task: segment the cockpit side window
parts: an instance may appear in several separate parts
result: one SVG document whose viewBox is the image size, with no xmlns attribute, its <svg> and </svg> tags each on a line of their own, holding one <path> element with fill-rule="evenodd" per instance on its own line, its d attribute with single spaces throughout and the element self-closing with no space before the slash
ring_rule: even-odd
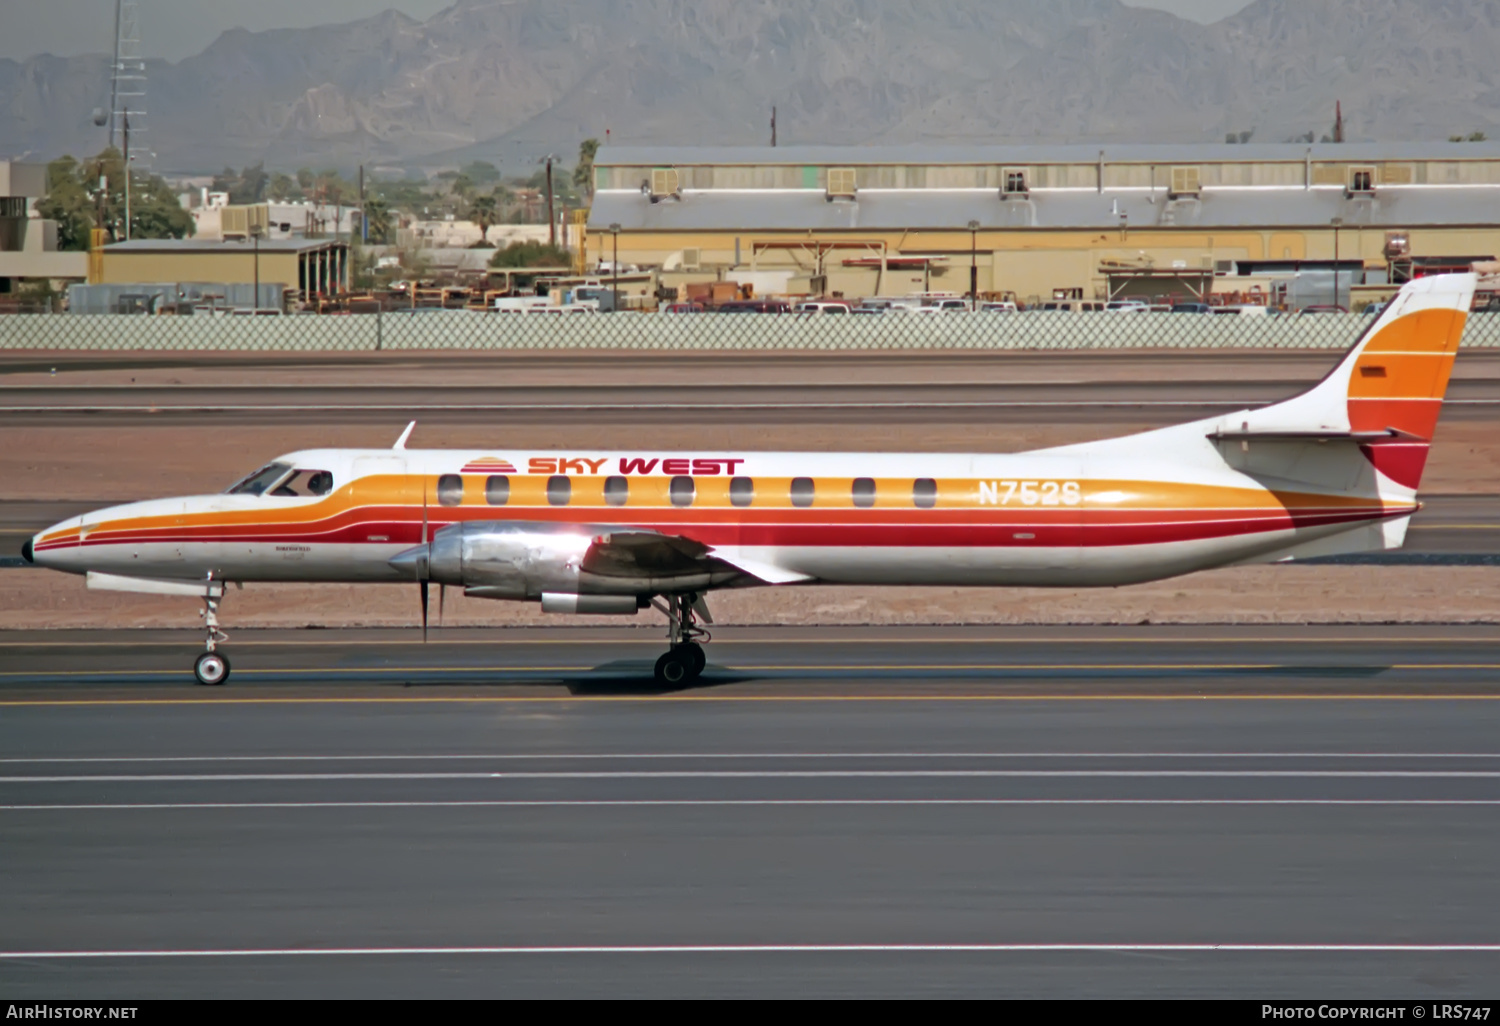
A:
<svg viewBox="0 0 1500 1026">
<path fill-rule="evenodd" d="M 325 470 L 299 469 L 290 477 L 277 486 L 270 494 L 283 497 L 315 497 L 326 495 L 333 488 L 333 475 Z"/>
<path fill-rule="evenodd" d="M 295 469 L 288 464 L 272 463 L 248 476 L 229 488 L 225 494 L 262 495 L 269 489 L 278 484 Z"/>
</svg>

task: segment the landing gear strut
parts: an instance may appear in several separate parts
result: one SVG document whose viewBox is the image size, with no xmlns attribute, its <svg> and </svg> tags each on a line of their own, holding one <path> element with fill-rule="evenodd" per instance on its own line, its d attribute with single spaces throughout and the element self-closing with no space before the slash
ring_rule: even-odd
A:
<svg viewBox="0 0 1500 1026">
<path fill-rule="evenodd" d="M 668 616 L 670 650 L 659 658 L 655 666 L 655 679 L 663 685 L 682 685 L 696 679 L 706 666 L 706 657 L 700 641 L 705 642 L 711 640 L 709 632 L 698 625 L 698 617 L 701 612 L 705 622 L 713 623 L 706 606 L 696 593 L 664 596 L 667 604 L 653 603 Z"/>
<path fill-rule="evenodd" d="M 228 659 L 216 651 L 218 644 L 228 640 L 228 636 L 218 628 L 217 609 L 224 596 L 223 585 L 215 582 L 210 573 L 203 599 L 205 607 L 202 613 L 206 634 L 206 651 L 197 658 L 194 664 L 194 674 L 198 684 L 208 686 L 221 685 L 227 681 L 231 667 Z"/>
</svg>

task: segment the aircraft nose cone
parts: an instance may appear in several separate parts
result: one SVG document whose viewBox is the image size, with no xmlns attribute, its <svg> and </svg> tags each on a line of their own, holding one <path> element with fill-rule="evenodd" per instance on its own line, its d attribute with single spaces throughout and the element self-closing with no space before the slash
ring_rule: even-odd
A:
<svg viewBox="0 0 1500 1026">
<path fill-rule="evenodd" d="M 21 557 L 26 564 L 34 564 L 34 551 L 33 540 L 29 538 L 23 543 L 20 552 Z"/>
</svg>

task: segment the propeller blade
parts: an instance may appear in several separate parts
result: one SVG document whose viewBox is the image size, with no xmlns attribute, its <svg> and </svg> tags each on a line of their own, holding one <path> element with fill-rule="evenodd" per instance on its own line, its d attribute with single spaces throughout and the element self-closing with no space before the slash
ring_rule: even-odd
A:
<svg viewBox="0 0 1500 1026">
<path fill-rule="evenodd" d="M 421 606 L 422 636 L 425 644 L 428 638 L 429 597 L 430 587 L 429 581 L 424 578 L 419 581 L 419 587 Z"/>
</svg>

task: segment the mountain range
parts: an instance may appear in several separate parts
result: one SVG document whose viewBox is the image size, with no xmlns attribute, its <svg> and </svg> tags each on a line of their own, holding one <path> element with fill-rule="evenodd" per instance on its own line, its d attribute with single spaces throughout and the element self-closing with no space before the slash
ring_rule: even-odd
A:
<svg viewBox="0 0 1500 1026">
<path fill-rule="evenodd" d="M 267 32 L 227 31 L 199 55 L 174 63 L 148 61 L 147 112 L 137 137 L 158 170 L 209 170 L 263 160 L 268 166 L 436 166 L 478 158 L 515 168 L 553 152 L 569 161 L 585 136 L 633 144 L 757 144 L 767 142 L 773 104 L 781 143 L 964 142 L 1216 142 L 1245 131 L 1260 143 L 1327 131 L 1341 100 L 1349 140 L 1417 141 L 1482 130 L 1500 137 L 1500 3 L 1490 0 L 1262 0 L 1211 26 L 1109 0 L 461 0 L 423 22 L 389 11 L 347 24 Z M 0 60 L 0 155 L 33 159 L 97 152 L 106 137 L 89 115 L 108 101 L 109 56 Z"/>
</svg>

